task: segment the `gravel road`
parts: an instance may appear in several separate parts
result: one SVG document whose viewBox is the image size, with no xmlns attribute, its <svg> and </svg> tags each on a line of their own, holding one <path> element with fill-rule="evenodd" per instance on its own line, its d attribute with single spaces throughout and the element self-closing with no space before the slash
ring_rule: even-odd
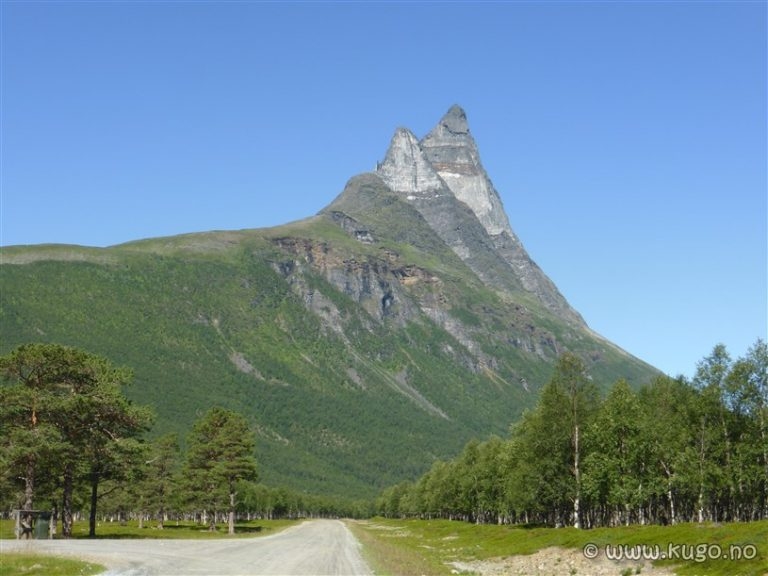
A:
<svg viewBox="0 0 768 576">
<path fill-rule="evenodd" d="M 157 540 L 153 539 L 133 540 L 72 540 L 28 541 L 0 540 L 0 553 L 15 550 L 35 551 L 79 557 L 98 562 L 109 567 L 104 576 L 169 576 L 204 575 L 208 576 L 307 575 L 371 575 L 371 571 L 360 555 L 360 544 L 341 521 L 329 520 L 317 520 L 303 523 L 273 535 L 248 539 L 206 540 Z"/>
</svg>

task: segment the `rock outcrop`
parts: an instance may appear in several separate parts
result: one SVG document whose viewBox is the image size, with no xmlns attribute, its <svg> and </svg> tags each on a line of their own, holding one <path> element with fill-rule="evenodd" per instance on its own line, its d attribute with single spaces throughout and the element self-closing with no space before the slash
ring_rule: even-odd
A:
<svg viewBox="0 0 768 576">
<path fill-rule="evenodd" d="M 377 172 L 392 190 L 406 195 L 408 201 L 423 198 L 434 198 L 445 192 L 445 185 L 424 154 L 417 139 L 410 130 L 401 127 L 397 129 L 392 139 L 384 161 L 377 167 Z"/>
<path fill-rule="evenodd" d="M 573 325 L 585 325 L 584 320 L 568 303 L 553 283 L 533 261 L 512 229 L 500 197 L 482 165 L 477 147 L 468 125 L 466 114 L 461 107 L 454 104 L 431 131 L 420 141 L 406 128 L 397 128 L 384 159 L 378 166 L 376 173 L 392 191 L 402 196 L 414 206 L 446 244 L 486 282 L 501 291 L 522 289 L 536 297 L 544 307 Z"/>
<path fill-rule="evenodd" d="M 465 112 L 454 104 L 430 133 L 421 140 L 420 145 L 428 161 L 456 198 L 469 206 L 490 236 L 504 232 L 511 233 L 511 228 L 500 198 L 481 164 L 477 147 L 469 129 Z"/>
</svg>

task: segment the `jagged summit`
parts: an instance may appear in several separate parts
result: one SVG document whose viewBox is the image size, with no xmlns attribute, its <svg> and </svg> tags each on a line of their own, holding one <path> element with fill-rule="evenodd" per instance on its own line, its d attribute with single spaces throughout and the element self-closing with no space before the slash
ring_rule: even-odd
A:
<svg viewBox="0 0 768 576">
<path fill-rule="evenodd" d="M 512 229 L 500 197 L 482 165 L 477 146 L 470 130 L 465 111 L 459 105 L 453 105 L 430 132 L 420 142 L 408 128 L 397 128 L 383 162 L 378 165 L 376 173 L 392 191 L 402 196 L 416 208 L 447 245 L 458 255 L 486 282 L 505 291 L 519 286 L 536 296 L 546 307 L 571 323 L 583 325 L 584 321 L 530 257 Z M 475 217 L 470 220 L 463 206 Z"/>
<path fill-rule="evenodd" d="M 393 191 L 404 193 L 410 201 L 418 197 L 429 197 L 439 193 L 445 185 L 425 156 L 416 137 L 409 129 L 400 127 L 396 130 L 384 160 L 378 167 L 377 172 Z"/>
<path fill-rule="evenodd" d="M 505 232 L 511 233 L 511 228 L 500 198 L 483 167 L 480 160 L 478 149 L 469 129 L 466 114 L 462 108 L 454 104 L 432 130 L 421 140 L 420 145 L 426 157 L 454 195 L 470 207 L 490 235 L 495 235 Z"/>
<path fill-rule="evenodd" d="M 430 134 L 438 132 L 447 132 L 456 135 L 464 135 L 469 133 L 469 128 L 466 113 L 459 105 L 454 104 L 441 119 Z"/>
<path fill-rule="evenodd" d="M 445 188 L 473 211 L 490 236 L 505 232 L 514 236 L 500 198 L 481 164 L 477 147 L 469 129 L 466 113 L 457 105 L 453 105 L 431 131 L 420 141 L 406 128 L 397 129 L 383 162 L 376 171 L 394 191 L 415 197 L 436 196 L 441 188 Z"/>
</svg>

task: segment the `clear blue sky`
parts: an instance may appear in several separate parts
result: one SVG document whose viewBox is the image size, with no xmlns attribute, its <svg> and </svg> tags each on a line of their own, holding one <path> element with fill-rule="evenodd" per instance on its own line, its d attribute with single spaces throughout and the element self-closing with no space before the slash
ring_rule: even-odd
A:
<svg viewBox="0 0 768 576">
<path fill-rule="evenodd" d="M 696 363 L 720 341 L 737 357 L 766 332 L 767 267 L 766 146 L 766 2 L 720 2 L 261 3 L 257 2 L 2 2 L 2 178 L 1 245 L 61 243 L 106 246 L 142 238 L 199 231 L 273 226 L 314 214 L 338 195 L 349 177 L 372 168 L 382 159 L 394 129 L 403 124 L 422 137 L 454 102 L 465 108 L 485 166 L 525 247 L 594 330 L 670 374 L 692 374 Z"/>
</svg>

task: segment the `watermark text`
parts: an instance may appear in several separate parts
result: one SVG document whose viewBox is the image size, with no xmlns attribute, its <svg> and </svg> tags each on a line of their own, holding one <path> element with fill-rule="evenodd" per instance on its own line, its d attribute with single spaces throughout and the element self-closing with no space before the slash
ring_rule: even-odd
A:
<svg viewBox="0 0 768 576">
<path fill-rule="evenodd" d="M 757 557 L 758 551 L 755 545 L 746 544 L 723 545 L 714 543 L 682 544 L 669 543 L 665 546 L 657 544 L 649 545 L 613 545 L 609 544 L 602 546 L 588 542 L 582 549 L 584 557 L 588 559 L 595 559 L 602 554 L 610 560 L 619 561 L 651 561 L 668 559 L 700 563 L 710 560 L 727 560 L 732 561 L 751 560 Z"/>
</svg>

